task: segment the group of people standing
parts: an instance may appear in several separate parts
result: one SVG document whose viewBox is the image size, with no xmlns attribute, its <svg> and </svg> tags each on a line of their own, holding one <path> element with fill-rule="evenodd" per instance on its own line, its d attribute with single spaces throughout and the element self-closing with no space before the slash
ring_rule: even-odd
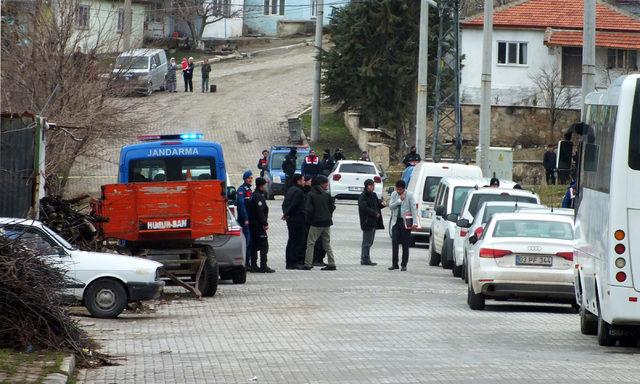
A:
<svg viewBox="0 0 640 384">
<path fill-rule="evenodd" d="M 184 83 L 185 92 L 193 92 L 193 76 L 195 65 L 193 57 L 188 57 L 190 58 L 183 57 L 180 68 L 182 72 Z M 177 92 L 177 71 L 179 70 L 175 58 L 171 58 L 167 68 L 166 79 L 167 92 Z M 203 93 L 208 91 L 209 87 L 209 78 L 211 70 L 211 66 L 208 59 L 205 58 L 200 66 L 202 79 L 201 84 L 201 89 Z"/>
</svg>

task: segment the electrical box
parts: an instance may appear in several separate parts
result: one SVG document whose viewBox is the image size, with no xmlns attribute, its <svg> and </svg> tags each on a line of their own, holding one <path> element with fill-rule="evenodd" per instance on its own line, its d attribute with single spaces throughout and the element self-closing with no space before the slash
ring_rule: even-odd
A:
<svg viewBox="0 0 640 384">
<path fill-rule="evenodd" d="M 493 177 L 494 173 L 497 178 L 505 180 L 512 180 L 513 174 L 513 149 L 506 147 L 490 147 L 489 149 L 488 158 L 490 173 L 483 176 L 488 177 Z M 479 147 L 476 147 L 476 163 L 480 165 L 480 158 Z"/>
</svg>

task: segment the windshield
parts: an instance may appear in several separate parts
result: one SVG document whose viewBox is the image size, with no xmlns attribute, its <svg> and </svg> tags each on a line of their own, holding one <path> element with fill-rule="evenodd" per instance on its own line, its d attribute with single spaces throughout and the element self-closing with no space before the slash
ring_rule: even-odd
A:
<svg viewBox="0 0 640 384">
<path fill-rule="evenodd" d="M 520 196 L 510 195 L 505 192 L 504 194 L 474 194 L 471 199 L 469 206 L 469 212 L 474 218 L 482 205 L 482 204 L 486 202 L 493 201 L 508 201 L 537 204 L 538 202 L 535 196 Z"/>
<path fill-rule="evenodd" d="M 339 172 L 345 173 L 364 174 L 373 175 L 377 175 L 377 173 L 374 166 L 369 164 L 349 163 L 345 164 L 341 164 Z"/>
<path fill-rule="evenodd" d="M 481 223 L 485 223 L 489 221 L 493 216 L 494 214 L 499 213 L 511 213 L 515 212 L 516 208 L 516 207 L 515 203 L 514 205 L 502 206 L 486 206 L 484 212 Z"/>
<path fill-rule="evenodd" d="M 469 192 L 473 187 L 455 187 L 454 190 L 453 200 L 452 213 L 458 215 L 462 208 Z"/>
<path fill-rule="evenodd" d="M 524 237 L 548 239 L 573 240 L 573 230 L 571 225 L 565 222 L 534 220 L 501 220 L 496 223 L 493 233 L 493 237 Z"/>
<path fill-rule="evenodd" d="M 629 167 L 635 170 L 640 170 L 640 79 L 637 79 L 634 100 L 631 118 L 631 127 L 629 147 Z"/>
<path fill-rule="evenodd" d="M 149 62 L 149 58 L 145 56 L 119 56 L 116 60 L 115 68 L 120 70 L 137 69 L 148 69 Z"/>
<path fill-rule="evenodd" d="M 169 157 L 165 158 L 139 159 L 130 161 L 128 180 L 130 182 L 150 182 L 173 181 L 182 181 L 187 180 L 189 173 L 192 181 L 199 180 L 209 180 L 216 179 L 215 159 L 212 157 L 184 157 L 178 158 Z"/>
<path fill-rule="evenodd" d="M 422 196 L 424 202 L 434 202 L 438 187 L 438 185 L 442 177 L 435 177 L 431 176 L 426 178 L 423 191 L 423 198 Z"/>
<path fill-rule="evenodd" d="M 44 231 L 46 232 L 61 244 L 66 248 L 70 250 L 75 250 L 76 248 L 59 235 L 52 230 L 45 226 L 43 226 Z"/>
<path fill-rule="evenodd" d="M 289 152 L 280 152 L 278 153 L 272 153 L 271 158 L 272 156 L 270 169 L 275 170 L 282 170 L 282 165 L 286 156 Z M 302 154 L 298 154 L 296 160 L 296 170 L 300 170 L 303 162 L 306 155 Z"/>
</svg>

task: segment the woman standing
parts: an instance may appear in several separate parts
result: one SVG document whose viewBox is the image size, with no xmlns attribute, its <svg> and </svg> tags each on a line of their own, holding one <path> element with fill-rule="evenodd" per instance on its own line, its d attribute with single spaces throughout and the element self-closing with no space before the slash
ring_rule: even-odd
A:
<svg viewBox="0 0 640 384">
<path fill-rule="evenodd" d="M 177 83 L 176 72 L 177 68 L 175 60 L 175 58 L 171 58 L 167 69 L 166 80 L 166 88 L 168 92 L 177 92 L 176 87 Z"/>
<path fill-rule="evenodd" d="M 188 68 L 189 66 L 186 57 L 183 57 L 181 64 L 182 71 L 185 89 L 185 92 L 189 91 L 188 90 Z"/>
</svg>

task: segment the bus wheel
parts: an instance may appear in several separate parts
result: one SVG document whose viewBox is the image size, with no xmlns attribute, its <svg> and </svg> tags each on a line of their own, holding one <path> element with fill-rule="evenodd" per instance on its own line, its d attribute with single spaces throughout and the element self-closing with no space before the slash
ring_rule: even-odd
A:
<svg viewBox="0 0 640 384">
<path fill-rule="evenodd" d="M 611 335 L 612 326 L 603 320 L 601 310 L 598 317 L 597 326 L 598 327 L 597 332 L 597 338 L 599 346 L 614 346 L 616 342 L 616 338 Z"/>
<path fill-rule="evenodd" d="M 598 332 L 598 323 L 597 319 L 594 315 L 587 311 L 584 305 L 581 305 L 579 310 L 580 314 L 580 329 L 582 334 L 587 335 L 596 335 Z"/>
</svg>

